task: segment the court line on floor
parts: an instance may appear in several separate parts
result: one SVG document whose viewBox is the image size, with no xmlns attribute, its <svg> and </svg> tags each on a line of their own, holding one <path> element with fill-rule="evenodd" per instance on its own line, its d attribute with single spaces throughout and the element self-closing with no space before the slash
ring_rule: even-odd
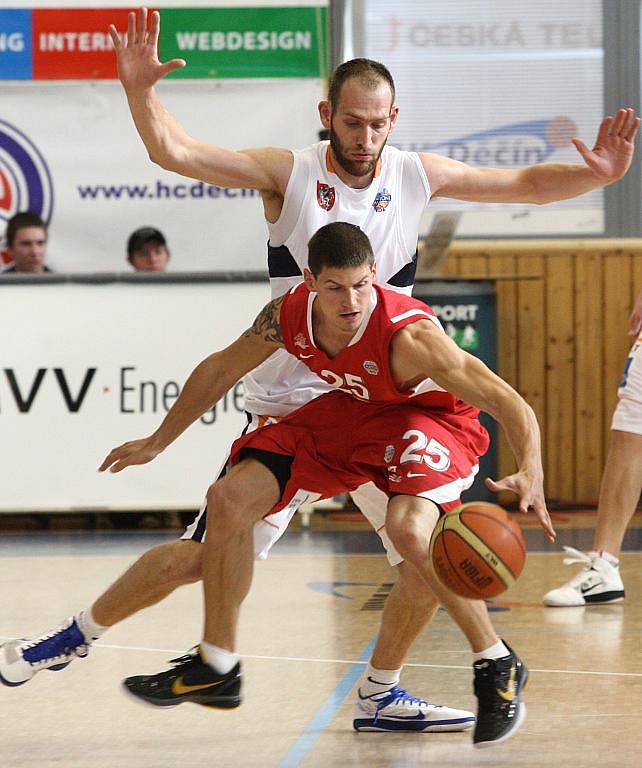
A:
<svg viewBox="0 0 642 768">
<path fill-rule="evenodd" d="M 353 665 L 363 665 L 367 664 L 368 656 L 364 661 L 360 656 L 357 660 L 304 657 L 289 657 L 240 653 L 244 659 L 266 660 L 284 662 L 320 663 Z M 530 672 L 557 674 L 642 678 L 642 673 L 583 670 L 540 668 L 529 668 Z M 185 654 L 184 650 L 109 644 L 100 642 L 93 644 L 93 648 L 103 648 L 107 649 L 159 653 L 176 656 Z M 403 667 L 432 669 L 471 670 L 471 665 L 435 664 L 406 662 Z M 14 640 L 19 638 L 0 635 L 0 641 Z M 450 654 L 468 654 L 468 651 L 446 651 Z"/>
<path fill-rule="evenodd" d="M 358 660 L 354 662 L 332 692 L 323 703 L 298 740 L 290 749 L 281 761 L 277 764 L 277 768 L 297 768 L 323 732 L 331 722 L 334 716 L 349 694 L 363 672 L 363 666 L 369 660 L 377 640 L 376 635 L 363 650 Z"/>
</svg>

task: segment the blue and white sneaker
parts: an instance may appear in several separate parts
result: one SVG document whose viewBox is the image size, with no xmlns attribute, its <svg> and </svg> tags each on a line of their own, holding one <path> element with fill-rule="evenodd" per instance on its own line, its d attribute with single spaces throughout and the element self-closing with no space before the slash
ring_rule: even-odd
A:
<svg viewBox="0 0 642 768">
<path fill-rule="evenodd" d="M 90 645 L 73 616 L 55 630 L 39 637 L 8 641 L 0 646 L 0 682 L 8 686 L 19 686 L 29 681 L 38 672 L 45 669 L 56 671 L 63 669 L 75 658 L 84 658 L 88 653 Z"/>
<path fill-rule="evenodd" d="M 463 731 L 472 728 L 476 719 L 472 712 L 434 704 L 409 694 L 403 688 L 395 687 L 386 692 L 364 697 L 358 690 L 353 726 L 356 731 L 423 732 L 446 731 Z"/>
</svg>

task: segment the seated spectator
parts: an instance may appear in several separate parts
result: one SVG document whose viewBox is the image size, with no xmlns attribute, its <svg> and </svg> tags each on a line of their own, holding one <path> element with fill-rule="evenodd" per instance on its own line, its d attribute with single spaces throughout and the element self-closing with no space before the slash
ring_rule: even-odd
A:
<svg viewBox="0 0 642 768">
<path fill-rule="evenodd" d="M 135 231 L 129 238 L 127 246 L 127 256 L 128 260 L 136 271 L 165 272 L 170 256 L 164 235 L 157 229 L 152 227 L 142 227 Z"/>
<path fill-rule="evenodd" d="M 15 215 L 8 221 L 5 236 L 7 244 L 7 252 L 13 264 L 3 271 L 2 274 L 13 273 L 47 273 L 52 271 L 45 264 L 47 241 L 47 226 L 39 215 L 29 212 L 22 212 Z"/>
</svg>

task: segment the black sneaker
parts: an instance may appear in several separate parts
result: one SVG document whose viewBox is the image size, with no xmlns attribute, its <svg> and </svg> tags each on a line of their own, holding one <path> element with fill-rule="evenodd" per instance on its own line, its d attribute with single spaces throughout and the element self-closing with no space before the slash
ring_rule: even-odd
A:
<svg viewBox="0 0 642 768">
<path fill-rule="evenodd" d="M 173 669 L 153 675 L 128 677 L 122 682 L 128 693 L 148 703 L 158 706 L 172 706 L 185 702 L 190 702 L 214 708 L 230 709 L 238 707 L 241 702 L 240 690 L 241 686 L 240 662 L 227 674 L 221 675 L 204 662 L 198 651 L 169 661 L 174 665 Z"/>
<path fill-rule="evenodd" d="M 528 669 L 507 644 L 510 654 L 495 660 L 481 659 L 473 664 L 475 676 L 474 691 L 478 701 L 478 713 L 473 738 L 473 744 L 475 748 L 489 747 L 506 740 L 514 735 L 522 724 L 526 714 L 526 707 L 520 700 L 520 694 L 528 681 Z"/>
</svg>

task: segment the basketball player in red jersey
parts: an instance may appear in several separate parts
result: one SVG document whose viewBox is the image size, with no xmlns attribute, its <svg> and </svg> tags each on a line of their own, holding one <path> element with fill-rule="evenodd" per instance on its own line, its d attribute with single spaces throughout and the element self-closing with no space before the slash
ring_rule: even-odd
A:
<svg viewBox="0 0 642 768">
<path fill-rule="evenodd" d="M 577 164 L 546 163 L 519 169 L 478 168 L 432 153 L 405 153 L 386 144 L 398 117 L 393 79 L 383 65 L 362 59 L 342 64 L 330 80 L 328 98 L 318 105 L 322 123 L 330 132 L 330 140 L 296 152 L 283 148 L 263 148 L 234 151 L 205 143 L 190 136 L 161 103 L 154 86 L 164 75 L 185 65 L 182 59 L 161 63 L 158 57 L 159 15 L 153 12 L 149 26 L 145 9 L 130 15 L 126 42 L 111 28 L 121 80 L 136 127 L 151 159 L 165 169 L 227 188 L 250 188 L 260 191 L 270 238 L 269 266 L 273 297 L 281 294 L 302 278 L 309 237 L 327 221 L 350 221 L 361 226 L 370 238 L 376 254 L 378 282 L 408 293 L 413 284 L 418 225 L 425 204 L 434 196 L 482 202 L 523 202 L 539 204 L 572 197 L 619 179 L 630 166 L 639 120 L 627 109 L 603 120 L 593 150 L 574 140 L 583 161 Z M 0 651 L 0 674 L 13 685 L 23 684 L 42 669 L 59 668 L 88 653 L 91 642 L 115 624 L 162 599 L 179 586 L 200 579 L 206 507 L 179 541 L 163 544 L 144 554 L 88 608 L 79 612 L 60 626 L 22 644 L 8 643 Z M 367 707 L 377 719 L 377 730 L 385 729 L 386 713 L 379 703 L 388 698 L 405 718 L 391 722 L 391 729 L 398 733 L 404 722 L 414 731 L 417 724 L 408 715 L 414 711 L 420 719 L 430 711 L 428 705 L 415 697 L 392 697 L 408 647 L 437 609 L 437 601 L 394 549 L 382 529 L 382 541 L 399 577 L 385 605 L 379 638 L 363 680 L 358 701 L 360 723 Z M 268 377 L 270 396 L 279 381 L 286 382 L 276 403 L 261 400 L 261 377 L 253 373 L 245 407 L 252 416 L 280 416 L 305 402 L 311 381 L 298 378 L 296 387 L 278 371 Z M 357 503 L 377 530 L 386 511 L 386 498 L 370 483 L 358 492 Z M 279 536 L 283 528 L 258 523 L 253 536 L 272 531 Z M 255 554 L 269 549 L 269 542 L 255 546 Z M 366 487 L 376 491 L 376 499 L 366 496 Z M 385 212 L 376 200 L 386 199 Z M 265 380 L 266 366 L 260 368 Z"/>
<path fill-rule="evenodd" d="M 389 497 L 386 532 L 406 561 L 415 567 L 469 640 L 473 653 L 478 711 L 473 740 L 476 746 L 489 746 L 513 736 L 526 714 L 519 697 L 529 675 L 524 664 L 494 632 L 484 602 L 459 598 L 438 582 L 430 563 L 427 542 L 441 511 L 457 505 L 461 491 L 473 484 L 479 457 L 487 448 L 488 438 L 477 417 L 479 407 L 492 414 L 505 430 L 517 461 L 518 472 L 497 482 L 487 481 L 492 490 L 511 489 L 519 495 L 521 510 L 533 509 L 551 540 L 555 535 L 545 506 L 538 425 L 532 410 L 515 391 L 477 359 L 460 350 L 444 332 L 430 309 L 420 302 L 374 286 L 374 257 L 367 237 L 357 226 L 340 222 L 324 226 L 311 238 L 305 283 L 266 306 L 250 329 L 228 348 L 205 359 L 193 372 L 176 402 L 154 435 L 116 447 L 99 468 L 114 472 L 151 461 L 229 389 L 229 384 L 282 347 L 295 355 L 337 390 L 314 400 L 281 421 L 238 439 L 233 448 L 230 471 L 212 486 L 208 494 L 208 536 L 204 545 L 205 632 L 198 653 L 182 658 L 172 670 L 155 675 L 128 678 L 124 683 L 131 694 L 162 707 L 189 701 L 228 709 L 240 704 L 240 662 L 224 674 L 216 666 L 218 651 L 233 652 L 239 607 L 251 584 L 250 530 L 258 519 L 285 509 L 292 515 L 301 502 L 354 488 L 370 479 Z M 222 583 L 217 565 L 222 557 L 238 563 L 230 583 Z"/>
</svg>

